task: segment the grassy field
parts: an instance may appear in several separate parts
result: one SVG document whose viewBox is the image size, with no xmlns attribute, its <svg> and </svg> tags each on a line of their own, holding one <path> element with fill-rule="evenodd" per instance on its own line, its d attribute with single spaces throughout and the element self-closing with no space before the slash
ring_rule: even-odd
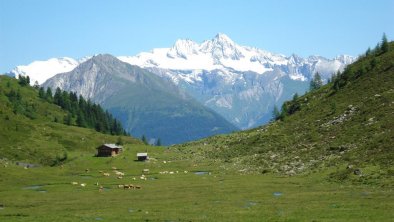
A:
<svg viewBox="0 0 394 222">
<path fill-rule="evenodd" d="M 394 200 L 392 188 L 367 185 L 356 185 L 331 183 L 324 179 L 327 172 L 305 176 L 282 177 L 272 174 L 253 174 L 249 175 L 225 169 L 222 165 L 208 160 L 195 162 L 182 160 L 179 154 L 170 149 L 147 147 L 152 158 L 147 162 L 137 162 L 135 156 L 137 152 L 145 151 L 146 147 L 141 145 L 126 145 L 126 151 L 116 158 L 98 158 L 88 153 L 71 153 L 70 157 L 75 161 L 68 162 L 62 167 L 41 167 L 26 169 L 3 161 L 0 168 L 0 221 L 390 221 L 393 217 Z M 117 187 L 120 184 L 130 184 L 139 185 L 142 189 L 125 190 Z M 113 167 L 126 174 L 122 179 L 118 179 L 114 173 Z M 143 169 L 150 169 L 146 181 L 140 178 Z M 110 173 L 109 177 L 104 177 L 100 171 Z M 86 182 L 85 188 L 79 185 Z M 167 170 L 168 174 L 159 174 Z M 78 181 L 78 185 L 71 184 Z M 99 186 L 104 188 L 101 192 Z"/>
</svg>

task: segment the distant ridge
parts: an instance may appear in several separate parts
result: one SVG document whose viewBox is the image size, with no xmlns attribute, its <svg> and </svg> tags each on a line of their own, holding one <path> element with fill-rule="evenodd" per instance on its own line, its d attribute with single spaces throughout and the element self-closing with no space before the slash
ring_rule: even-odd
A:
<svg viewBox="0 0 394 222">
<path fill-rule="evenodd" d="M 101 104 L 105 108 L 109 110 L 114 116 L 120 120 L 128 132 L 137 137 L 145 136 L 155 140 L 160 139 L 163 144 L 172 144 L 185 142 L 217 134 L 228 133 L 238 129 L 213 111 L 201 105 L 186 93 L 179 89 L 169 81 L 163 79 L 148 71 L 121 61 L 110 55 L 106 54 L 104 55 L 98 55 L 80 64 L 71 72 L 59 74 L 48 80 L 42 85 L 45 87 L 50 87 L 54 89 L 58 87 L 64 90 L 74 92 Z"/>
</svg>

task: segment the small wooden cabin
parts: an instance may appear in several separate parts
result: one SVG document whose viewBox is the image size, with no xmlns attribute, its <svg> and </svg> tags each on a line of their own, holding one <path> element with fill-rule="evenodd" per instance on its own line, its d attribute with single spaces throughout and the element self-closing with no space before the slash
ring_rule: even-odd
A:
<svg viewBox="0 0 394 222">
<path fill-rule="evenodd" d="M 103 144 L 97 148 L 97 156 L 100 157 L 112 157 L 117 155 L 121 153 L 123 148 L 122 146 L 119 146 L 115 144 Z"/>
<path fill-rule="evenodd" d="M 149 159 L 148 154 L 149 153 L 137 153 L 137 157 L 138 161 L 144 161 Z"/>
</svg>

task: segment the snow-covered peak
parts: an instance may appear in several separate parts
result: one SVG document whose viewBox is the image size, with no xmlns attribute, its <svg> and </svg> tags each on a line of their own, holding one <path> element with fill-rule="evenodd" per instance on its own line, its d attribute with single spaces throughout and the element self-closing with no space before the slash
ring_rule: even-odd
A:
<svg viewBox="0 0 394 222">
<path fill-rule="evenodd" d="M 190 71 L 191 70 L 204 70 L 209 71 L 218 70 L 222 70 L 227 72 L 232 70 L 241 72 L 250 71 L 260 74 L 264 74 L 268 71 L 281 70 L 288 74 L 290 78 L 305 81 L 310 77 L 305 74 L 305 70 L 318 71 L 324 73 L 331 74 L 334 70 L 343 69 L 344 66 L 354 61 L 353 57 L 341 56 L 330 60 L 320 56 L 312 56 L 303 58 L 294 54 L 288 57 L 280 54 L 275 54 L 261 49 L 245 46 L 241 46 L 237 44 L 225 34 L 219 33 L 214 38 L 205 41 L 200 44 L 188 39 L 177 40 L 172 48 L 159 48 L 155 49 L 150 52 L 144 52 L 134 56 L 125 56 L 117 57 L 123 61 L 135 65 L 147 68 L 157 68 L 161 69 Z"/>
<path fill-rule="evenodd" d="M 177 40 L 173 47 L 168 51 L 167 56 L 171 58 L 181 57 L 182 58 L 187 59 L 188 54 L 189 55 L 198 54 L 199 46 L 199 44 L 195 42 L 188 39 L 184 40 L 185 39 L 179 39 L 181 40 Z"/>
<path fill-rule="evenodd" d="M 211 54 L 217 63 L 220 63 L 220 59 L 226 59 L 239 60 L 239 59 L 244 57 L 241 51 L 241 47 L 234 43 L 227 35 L 219 33 L 211 40 L 206 41 L 201 44 L 201 52 Z"/>
<path fill-rule="evenodd" d="M 59 73 L 66 72 L 73 70 L 81 61 L 87 61 L 85 57 L 80 61 L 67 57 L 60 58 L 53 58 L 43 61 L 35 61 L 27 65 L 21 65 L 14 68 L 11 72 L 16 78 L 20 75 L 24 76 L 28 75 L 30 78 L 32 86 L 36 81 L 41 84 L 53 76 Z"/>
</svg>

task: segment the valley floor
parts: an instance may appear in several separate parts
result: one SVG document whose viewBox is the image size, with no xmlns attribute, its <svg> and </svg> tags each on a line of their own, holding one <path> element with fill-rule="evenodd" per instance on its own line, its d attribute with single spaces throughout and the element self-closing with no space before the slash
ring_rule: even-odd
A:
<svg viewBox="0 0 394 222">
<path fill-rule="evenodd" d="M 39 167 L 26 169 L 3 161 L 0 170 L 0 221 L 390 221 L 394 216 L 394 200 L 392 188 L 375 185 L 353 185 L 328 182 L 320 173 L 306 176 L 282 177 L 270 174 L 260 175 L 242 175 L 238 172 L 224 171 L 216 162 L 195 162 L 183 160 L 170 150 L 150 147 L 148 151 L 152 158 L 147 162 L 135 162 L 135 154 L 139 151 L 144 151 L 146 147 L 139 147 L 131 147 L 118 157 L 112 158 L 98 158 L 86 153 L 75 153 L 69 157 L 73 160 L 61 167 Z M 131 184 L 142 187 L 140 189 L 129 189 L 117 188 L 122 184 Z M 143 169 L 150 169 L 145 179 L 140 179 Z M 115 169 L 126 174 L 120 180 L 115 173 Z M 111 176 L 102 176 L 108 172 Z M 77 186 L 71 183 L 78 182 Z"/>
</svg>

